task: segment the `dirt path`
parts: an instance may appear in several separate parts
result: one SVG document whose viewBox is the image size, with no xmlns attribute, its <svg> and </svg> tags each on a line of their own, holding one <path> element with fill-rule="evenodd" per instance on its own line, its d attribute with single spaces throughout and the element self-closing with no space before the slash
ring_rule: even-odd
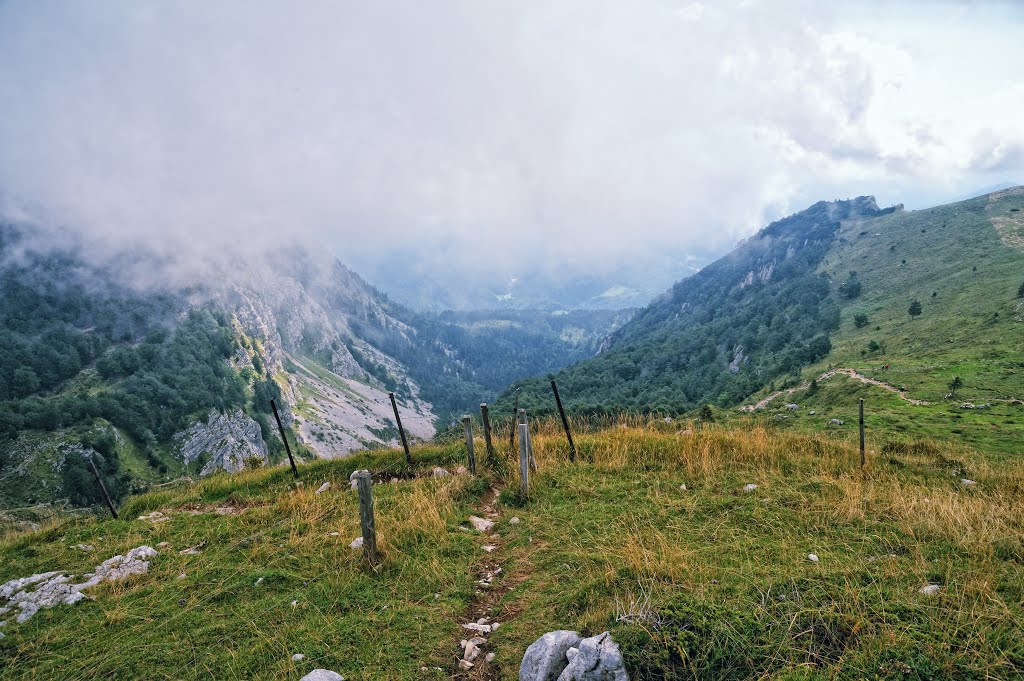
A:
<svg viewBox="0 0 1024 681">
<path fill-rule="evenodd" d="M 827 380 L 838 374 L 841 374 L 863 383 L 873 385 L 897 394 L 902 399 L 911 404 L 922 406 L 928 406 L 929 402 L 909 397 L 906 391 L 889 383 L 863 375 L 851 368 L 836 368 L 823 373 L 815 379 L 819 382 Z M 741 411 L 752 412 L 764 408 L 775 399 L 784 394 L 792 394 L 799 390 L 809 389 L 809 383 L 804 383 L 797 387 L 778 391 L 773 393 L 754 404 L 741 406 Z"/>
<path fill-rule="evenodd" d="M 489 528 L 480 532 L 481 557 L 472 567 L 476 588 L 473 599 L 468 605 L 460 620 L 460 641 L 454 642 L 453 651 L 452 677 L 463 679 L 500 679 L 502 667 L 519 663 L 511 651 L 499 651 L 489 644 L 491 633 L 514 616 L 514 612 L 505 611 L 501 620 L 494 622 L 494 611 L 505 595 L 528 578 L 528 571 L 506 571 L 505 567 L 508 561 L 507 547 L 501 535 Z M 499 490 L 492 487 L 482 501 L 481 510 L 483 520 L 496 523 L 499 517 L 496 506 Z M 471 643 L 479 649 L 476 656 L 466 654 L 467 646 L 462 643 Z M 469 657 L 473 657 L 471 666 L 467 667 L 462 661 Z M 487 627 L 489 631 L 467 628 L 467 624 L 474 627 Z M 493 660 L 487 660 L 493 654 Z"/>
</svg>

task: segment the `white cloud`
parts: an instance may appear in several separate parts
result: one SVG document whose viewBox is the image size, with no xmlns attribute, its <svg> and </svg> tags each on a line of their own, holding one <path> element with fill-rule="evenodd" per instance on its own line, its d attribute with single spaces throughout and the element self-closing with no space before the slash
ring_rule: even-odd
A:
<svg viewBox="0 0 1024 681">
<path fill-rule="evenodd" d="M 286 239 L 327 241 L 344 261 L 383 262 L 399 247 L 443 268 L 456 264 L 497 278 L 538 265 L 583 272 L 669 250 L 722 249 L 773 217 L 819 199 L 876 192 L 881 202 L 938 200 L 1002 179 L 1024 179 L 1021 13 L 1012 7 L 913 3 L 883 13 L 873 4 L 825 10 L 810 1 L 724 3 L 488 2 L 275 3 L 11 2 L 0 4 L 0 188 L 7 205 L 73 229 L 91 242 L 143 245 L 193 262 L 244 245 L 262 249 Z"/>
</svg>

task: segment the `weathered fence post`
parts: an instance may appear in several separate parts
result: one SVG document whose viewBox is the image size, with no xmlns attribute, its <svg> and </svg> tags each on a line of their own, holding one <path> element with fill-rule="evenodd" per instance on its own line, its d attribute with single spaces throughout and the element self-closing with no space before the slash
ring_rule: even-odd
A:
<svg viewBox="0 0 1024 681">
<path fill-rule="evenodd" d="M 279 431 L 280 436 L 284 444 L 293 474 L 296 479 L 300 476 L 299 475 L 282 423 L 274 399 L 271 399 L 271 406 Z"/>
<path fill-rule="evenodd" d="M 106 503 L 114 519 L 118 519 L 118 514 L 105 486 L 94 462 L 92 456 L 86 456 L 98 484 L 101 490 Z"/>
<path fill-rule="evenodd" d="M 364 555 L 367 560 L 371 565 L 376 564 L 379 558 L 377 548 L 373 497 L 372 490 L 372 477 L 368 470 L 360 470 L 355 477 L 357 483 L 359 498 L 360 517 Z"/>
<path fill-rule="evenodd" d="M 465 431 L 465 436 L 470 475 L 476 475 L 476 463 L 474 449 L 472 420 L 469 415 L 464 415 L 462 420 Z"/>
<path fill-rule="evenodd" d="M 487 459 L 488 464 L 493 463 L 494 455 L 492 440 L 491 427 L 489 417 L 488 405 L 485 402 L 480 405 L 484 434 Z"/>
<path fill-rule="evenodd" d="M 406 436 L 402 425 L 398 408 L 394 392 L 389 392 L 390 401 L 393 407 L 396 422 L 400 435 L 407 463 L 407 464 L 412 465 L 412 458 Z"/>
<path fill-rule="evenodd" d="M 528 425 L 524 423 L 518 424 L 519 438 L 519 459 L 520 481 L 520 495 L 523 499 L 527 499 L 529 495 L 529 441 Z"/>
<path fill-rule="evenodd" d="M 514 456 L 515 448 L 515 439 L 518 420 L 519 407 L 518 409 L 520 388 L 516 388 L 515 395 L 512 418 L 510 428 L 510 453 Z"/>
<path fill-rule="evenodd" d="M 861 463 L 861 468 L 865 468 L 866 462 L 865 435 L 864 408 L 864 399 L 859 399 L 859 439 Z"/>
<path fill-rule="evenodd" d="M 575 461 L 576 451 L 567 417 L 563 408 L 555 381 L 551 379 L 551 385 L 564 429 L 566 434 L 569 446 L 569 462 Z"/>
<path fill-rule="evenodd" d="M 527 415 L 525 409 L 519 409 L 519 425 L 527 425 L 526 436 L 527 449 L 530 467 L 536 472 L 538 470 L 531 439 L 529 433 L 529 425 Z M 522 438 L 522 430 L 520 430 L 520 438 Z"/>
</svg>

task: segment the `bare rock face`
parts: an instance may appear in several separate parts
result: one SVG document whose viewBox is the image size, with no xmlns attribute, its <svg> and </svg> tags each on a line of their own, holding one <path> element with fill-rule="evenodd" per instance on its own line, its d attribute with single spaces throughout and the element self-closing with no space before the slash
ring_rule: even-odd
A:
<svg viewBox="0 0 1024 681">
<path fill-rule="evenodd" d="M 618 645 L 613 640 L 609 632 L 605 632 L 596 636 L 584 639 L 579 643 L 578 648 L 572 648 L 567 651 L 568 665 L 558 677 L 558 681 L 628 681 L 628 677 Z"/>
<path fill-rule="evenodd" d="M 248 460 L 253 459 L 266 462 L 268 453 L 266 444 L 262 439 L 259 424 L 239 410 L 226 414 L 211 410 L 206 422 L 196 422 L 185 431 L 175 436 L 180 457 L 187 465 L 205 455 L 207 461 L 199 474 L 209 475 L 220 470 L 236 472 L 244 468 Z"/>
</svg>

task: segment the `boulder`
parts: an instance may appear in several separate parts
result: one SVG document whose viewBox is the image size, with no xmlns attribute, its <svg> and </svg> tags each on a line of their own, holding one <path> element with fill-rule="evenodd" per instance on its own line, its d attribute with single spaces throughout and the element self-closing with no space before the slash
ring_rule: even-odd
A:
<svg viewBox="0 0 1024 681">
<path fill-rule="evenodd" d="M 558 630 L 544 634 L 527 648 L 520 667 L 519 681 L 555 681 L 568 665 L 566 653 L 569 649 L 578 646 L 583 639 L 576 631 Z"/>
<path fill-rule="evenodd" d="M 448 471 L 443 468 L 439 467 L 435 467 L 431 472 L 432 477 L 445 477 L 451 475 Z"/>
<path fill-rule="evenodd" d="M 830 419 L 830 423 L 834 425 L 838 425 L 840 426 L 844 425 L 844 421 L 843 420 L 832 418 L 834 419 Z"/>
<path fill-rule="evenodd" d="M 567 651 L 568 666 L 562 671 L 557 681 L 628 681 L 628 676 L 618 644 L 614 642 L 609 632 L 605 632 L 596 636 L 583 639 L 578 646 Z"/>
<path fill-rule="evenodd" d="M 315 669 L 300 679 L 300 681 L 344 681 L 344 677 L 341 675 L 333 671 L 322 669 Z"/>
<path fill-rule="evenodd" d="M 224 415 L 212 409 L 205 420 L 194 423 L 186 430 L 176 434 L 174 438 L 180 459 L 187 465 L 202 457 L 203 467 L 200 474 L 205 476 L 219 471 L 236 472 L 243 469 L 249 460 L 257 461 L 262 464 L 267 462 L 267 447 L 262 438 L 259 424 L 244 414 L 239 408 Z"/>
</svg>

